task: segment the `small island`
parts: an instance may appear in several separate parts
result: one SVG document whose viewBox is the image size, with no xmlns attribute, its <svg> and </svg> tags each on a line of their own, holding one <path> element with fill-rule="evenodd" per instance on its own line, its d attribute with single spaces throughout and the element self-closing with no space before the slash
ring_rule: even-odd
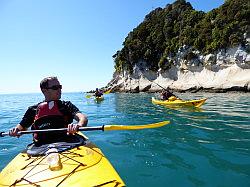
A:
<svg viewBox="0 0 250 187">
<path fill-rule="evenodd" d="M 196 11 L 189 2 L 182 0 L 178 0 L 172 4 L 168 4 L 163 8 L 157 8 L 145 16 L 144 21 L 131 31 L 125 39 L 122 49 L 117 51 L 113 56 L 115 64 L 115 71 L 113 75 L 113 79 L 108 83 L 106 87 L 111 88 L 113 92 L 154 92 L 162 90 L 162 88 L 169 88 L 176 91 L 198 91 L 202 90 L 215 92 L 238 91 L 249 92 L 250 88 L 250 23 L 249 25 L 250 4 L 244 0 L 226 0 L 223 5 L 206 13 L 202 11 Z"/>
</svg>

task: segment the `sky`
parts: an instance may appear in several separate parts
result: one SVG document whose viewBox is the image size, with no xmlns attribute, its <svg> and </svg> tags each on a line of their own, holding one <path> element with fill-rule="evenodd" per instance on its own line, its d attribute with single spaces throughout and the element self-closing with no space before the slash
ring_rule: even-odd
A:
<svg viewBox="0 0 250 187">
<path fill-rule="evenodd" d="M 39 83 L 44 77 L 51 76 L 57 76 L 63 87 L 63 92 L 82 92 L 93 90 L 97 87 L 104 87 L 112 78 L 114 71 L 114 62 L 112 57 L 118 50 L 122 49 L 122 45 L 127 35 L 143 21 L 146 15 L 156 8 L 165 6 L 174 2 L 173 0 L 0 0 L 0 94 L 17 93 L 40 93 Z M 194 9 L 201 11 L 207 12 L 222 5 L 225 0 L 185 0 L 191 3 Z"/>
</svg>

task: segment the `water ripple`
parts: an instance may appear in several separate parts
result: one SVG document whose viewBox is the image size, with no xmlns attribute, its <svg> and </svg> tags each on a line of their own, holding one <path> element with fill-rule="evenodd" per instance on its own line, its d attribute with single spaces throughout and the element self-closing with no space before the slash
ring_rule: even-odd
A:
<svg viewBox="0 0 250 187">
<path fill-rule="evenodd" d="M 63 100 L 71 100 L 84 113 L 88 115 L 89 121 L 89 126 L 112 124 L 125 125 L 134 125 L 154 123 L 165 120 L 172 121 L 169 125 L 159 128 L 134 131 L 112 131 L 102 132 L 98 131 L 86 132 L 86 135 L 95 143 L 99 146 L 112 163 L 121 176 L 129 186 L 165 186 L 166 182 L 174 186 L 249 186 L 250 182 L 250 126 L 249 122 L 250 110 L 249 106 L 250 100 L 250 94 L 234 93 L 197 93 L 193 94 L 187 93 L 181 93 L 177 95 L 184 99 L 208 98 L 202 109 L 182 108 L 169 108 L 162 106 L 151 104 L 151 98 L 155 94 L 107 94 L 104 101 L 100 103 L 96 103 L 93 99 L 86 99 L 84 94 L 80 93 L 69 93 L 63 95 Z M 22 95 L 0 95 L 0 122 L 1 130 L 6 131 L 17 124 L 21 119 L 28 106 L 42 100 L 41 94 L 24 94 Z M 7 137 L 1 138 L 0 152 L 1 160 L 0 167 L 1 169 L 19 152 L 32 140 L 31 136 L 23 136 L 18 139 Z"/>
</svg>

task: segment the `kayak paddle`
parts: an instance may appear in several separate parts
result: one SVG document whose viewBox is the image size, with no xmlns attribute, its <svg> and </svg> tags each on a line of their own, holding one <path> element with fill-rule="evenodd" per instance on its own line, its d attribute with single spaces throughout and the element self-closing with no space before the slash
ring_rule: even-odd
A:
<svg viewBox="0 0 250 187">
<path fill-rule="evenodd" d="M 87 95 L 84 97 L 89 98 L 93 97 L 91 96 L 93 95 Z"/>
<path fill-rule="evenodd" d="M 156 128 L 164 126 L 170 123 L 170 121 L 163 121 L 161 122 L 156 123 L 141 125 L 114 125 L 116 124 L 110 125 L 106 125 L 90 127 L 81 127 L 80 126 L 79 131 L 91 131 L 100 130 L 104 131 L 121 130 L 138 130 L 143 129 Z M 19 130 L 18 135 L 28 134 L 37 133 L 48 132 L 52 132 L 67 131 L 67 128 L 62 128 L 58 129 L 48 129 L 38 130 L 20 131 Z M 0 135 L 0 137 L 9 136 L 9 132 L 1 132 Z"/>
<path fill-rule="evenodd" d="M 113 90 L 111 89 L 110 89 L 106 91 L 105 90 L 104 94 L 108 94 Z"/>
<path fill-rule="evenodd" d="M 154 83 L 160 87 L 164 90 L 167 91 L 167 89 L 155 82 L 152 83 Z"/>
</svg>

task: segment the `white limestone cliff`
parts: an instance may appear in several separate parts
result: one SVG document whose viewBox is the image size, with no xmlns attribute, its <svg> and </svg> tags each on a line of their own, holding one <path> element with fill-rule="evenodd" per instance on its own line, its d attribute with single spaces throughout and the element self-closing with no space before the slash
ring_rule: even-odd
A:
<svg viewBox="0 0 250 187">
<path fill-rule="evenodd" d="M 196 54 L 198 58 L 187 61 L 183 57 L 188 52 L 193 49 L 183 46 L 183 48 L 179 50 L 174 60 L 173 58 L 174 64 L 170 69 L 164 71 L 159 69 L 157 72 L 149 70 L 144 66 L 144 62 L 139 63 L 134 67 L 132 75 L 125 72 L 119 74 L 115 73 L 113 78 L 107 86 L 112 87 L 113 91 L 124 92 L 153 92 L 162 90 L 164 88 L 168 88 L 179 91 L 194 90 L 224 90 L 235 90 L 250 91 L 250 54 L 241 46 L 234 48 L 227 49 L 222 50 L 215 54 L 209 54 L 205 56 L 201 55 L 198 51 L 191 51 Z"/>
</svg>

